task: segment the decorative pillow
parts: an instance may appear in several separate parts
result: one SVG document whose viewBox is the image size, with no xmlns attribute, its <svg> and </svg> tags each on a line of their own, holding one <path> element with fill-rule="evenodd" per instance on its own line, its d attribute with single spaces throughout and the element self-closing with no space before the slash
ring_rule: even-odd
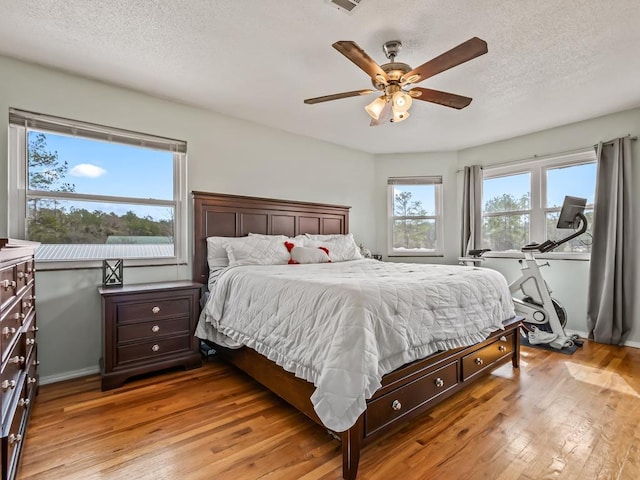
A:
<svg viewBox="0 0 640 480">
<path fill-rule="evenodd" d="M 351 235 L 352 237 L 352 234 L 310 234 L 306 233 L 308 234 L 304 234 L 304 237 L 311 240 L 320 241 L 332 240 L 338 238 L 344 237 L 347 235 Z"/>
<path fill-rule="evenodd" d="M 327 263 L 331 262 L 329 251 L 326 247 L 309 247 L 297 246 L 293 243 L 289 242 L 285 242 L 285 245 L 291 256 L 288 263 L 293 264 Z"/>
<path fill-rule="evenodd" d="M 240 241 L 227 244 L 226 249 L 229 259 L 229 266 L 250 265 L 268 265 L 287 264 L 290 256 L 284 243 L 285 236 L 270 236 L 271 238 L 264 237 L 258 235 L 254 236 L 241 237 Z"/>
<path fill-rule="evenodd" d="M 328 248 L 330 258 L 332 262 L 338 262 L 359 259 L 363 258 L 352 234 L 348 234 L 346 235 L 337 235 L 325 240 L 318 241 L 310 239 L 305 241 L 304 246 L 307 247 L 319 247 L 323 246 Z"/>
</svg>

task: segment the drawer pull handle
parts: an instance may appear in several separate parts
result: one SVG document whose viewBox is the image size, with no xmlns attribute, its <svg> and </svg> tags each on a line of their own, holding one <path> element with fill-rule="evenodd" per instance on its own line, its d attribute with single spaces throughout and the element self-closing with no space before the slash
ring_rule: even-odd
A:
<svg viewBox="0 0 640 480">
<path fill-rule="evenodd" d="M 4 380 L 0 385 L 0 387 L 4 390 L 6 390 L 10 388 L 15 388 L 16 384 L 15 380 L 7 381 L 9 380 Z"/>
<path fill-rule="evenodd" d="M 27 347 L 29 345 L 34 345 L 36 341 L 34 340 L 36 339 L 27 339 L 26 342 Z"/>
<path fill-rule="evenodd" d="M 504 345 L 500 345 L 499 347 L 499 351 L 501 352 L 505 352 L 506 351 L 506 347 Z"/>
<path fill-rule="evenodd" d="M 15 334 L 16 330 L 16 328 L 12 327 L 4 327 L 2 330 L 2 334 L 8 337 L 11 335 Z"/>
<path fill-rule="evenodd" d="M 436 378 L 434 382 L 436 387 L 440 388 L 444 386 L 444 381 L 440 378 Z"/>
<path fill-rule="evenodd" d="M 0 286 L 6 290 L 8 290 L 10 285 L 10 281 L 8 280 L 2 280 L 4 281 L 0 282 Z"/>
<path fill-rule="evenodd" d="M 398 411 L 401 410 L 402 406 L 401 402 L 398 400 L 394 400 L 392 403 L 392 408 L 394 411 Z"/>
<path fill-rule="evenodd" d="M 31 295 L 30 297 L 30 301 L 31 300 L 35 301 L 36 297 L 35 295 Z"/>
<path fill-rule="evenodd" d="M 20 434 L 11 434 L 8 439 L 10 445 L 11 444 L 16 443 L 22 440 L 22 435 Z"/>
<path fill-rule="evenodd" d="M 151 348 L 153 352 L 158 352 L 160 350 L 160 346 L 158 344 L 154 344 Z"/>
<path fill-rule="evenodd" d="M 28 399 L 21 398 L 19 401 L 19 406 L 24 407 L 28 406 L 30 403 L 30 399 L 26 398 Z"/>
<path fill-rule="evenodd" d="M 507 342 L 507 340 L 506 336 L 502 336 L 498 339 L 502 342 Z"/>
<path fill-rule="evenodd" d="M 152 313 L 156 314 L 160 312 L 160 308 L 158 306 L 154 306 L 152 309 Z"/>
<path fill-rule="evenodd" d="M 483 365 L 484 362 L 482 358 L 479 357 L 475 359 L 475 363 L 478 365 Z"/>
<path fill-rule="evenodd" d="M 38 366 L 40 365 L 40 361 L 38 360 L 34 360 L 33 364 L 34 366 Z"/>
<path fill-rule="evenodd" d="M 25 277 L 25 273 L 21 271 L 20 270 L 17 274 L 17 278 L 19 279 L 23 279 Z"/>
<path fill-rule="evenodd" d="M 21 356 L 17 356 L 9 358 L 8 362 L 11 363 L 20 364 L 24 363 L 25 358 Z"/>
<path fill-rule="evenodd" d="M 35 326 L 32 326 L 31 329 L 32 332 L 37 332 L 39 331 L 39 327 Z"/>
<path fill-rule="evenodd" d="M 160 329 L 161 328 L 157 325 L 153 325 L 151 329 L 151 330 L 153 333 L 157 333 Z"/>
<path fill-rule="evenodd" d="M 37 378 L 33 377 L 28 377 L 27 382 L 27 384 L 35 384 L 37 382 Z"/>
<path fill-rule="evenodd" d="M 25 302 L 27 301 L 23 302 L 23 307 L 24 309 L 28 309 L 32 307 L 32 304 L 29 302 Z"/>
</svg>

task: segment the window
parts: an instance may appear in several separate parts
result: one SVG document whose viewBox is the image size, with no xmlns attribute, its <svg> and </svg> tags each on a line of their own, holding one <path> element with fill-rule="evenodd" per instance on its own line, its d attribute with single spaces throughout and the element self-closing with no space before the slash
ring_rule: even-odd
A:
<svg viewBox="0 0 640 480">
<path fill-rule="evenodd" d="M 489 248 L 495 252 L 520 251 L 522 246 L 531 242 L 540 243 L 547 239 L 557 240 L 570 234 L 569 231 L 556 229 L 556 225 L 565 195 L 587 198 L 587 206 L 585 212 L 589 225 L 587 233 L 560 246 L 554 252 L 574 258 L 590 253 L 590 235 L 592 224 L 596 177 L 596 157 L 593 149 L 577 153 L 523 163 L 493 167 L 486 167 L 483 172 L 482 227 L 482 248 Z"/>
<path fill-rule="evenodd" d="M 388 179 L 389 255 L 412 256 L 442 255 L 441 211 L 442 207 L 442 177 L 404 177 Z"/>
<path fill-rule="evenodd" d="M 36 260 L 44 262 L 101 260 L 107 258 L 130 259 L 129 264 L 151 264 L 184 262 L 186 258 L 184 237 L 185 179 L 186 143 L 162 138 L 10 109 L 10 198 L 9 221 L 11 235 L 42 243 L 36 251 Z"/>
</svg>

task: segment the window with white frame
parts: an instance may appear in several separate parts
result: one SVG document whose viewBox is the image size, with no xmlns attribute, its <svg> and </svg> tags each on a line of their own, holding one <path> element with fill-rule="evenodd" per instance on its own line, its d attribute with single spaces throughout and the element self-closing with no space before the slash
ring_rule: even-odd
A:
<svg viewBox="0 0 640 480">
<path fill-rule="evenodd" d="M 388 254 L 392 256 L 429 256 L 442 255 L 442 176 L 430 176 L 428 177 L 396 177 L 388 179 L 388 208 L 389 228 Z"/>
<path fill-rule="evenodd" d="M 547 239 L 556 240 L 568 236 L 571 232 L 564 230 L 557 230 L 556 225 L 565 195 L 586 198 L 587 202 L 585 213 L 589 227 L 587 233 L 560 246 L 553 253 L 574 257 L 590 253 L 591 237 L 597 166 L 595 152 L 590 149 L 584 151 L 566 155 L 514 164 L 484 168 L 483 173 L 482 212 L 482 248 L 489 248 L 494 252 L 519 252 L 522 246 L 532 242 L 541 243 Z"/>
<path fill-rule="evenodd" d="M 82 262 L 112 258 L 130 259 L 129 264 L 155 264 L 184 262 L 186 258 L 185 246 L 186 164 L 186 142 L 179 141 L 71 120 L 11 109 L 9 115 L 9 227 L 11 236 L 39 242 L 41 246 L 36 249 L 36 260 L 42 262 Z"/>
</svg>

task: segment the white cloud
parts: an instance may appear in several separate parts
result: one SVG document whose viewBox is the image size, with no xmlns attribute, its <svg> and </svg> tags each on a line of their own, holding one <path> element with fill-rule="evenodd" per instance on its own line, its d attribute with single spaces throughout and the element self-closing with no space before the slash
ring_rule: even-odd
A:
<svg viewBox="0 0 640 480">
<path fill-rule="evenodd" d="M 108 172 L 101 167 L 91 164 L 80 164 L 73 167 L 69 172 L 72 176 L 96 178 L 103 175 Z"/>
</svg>

